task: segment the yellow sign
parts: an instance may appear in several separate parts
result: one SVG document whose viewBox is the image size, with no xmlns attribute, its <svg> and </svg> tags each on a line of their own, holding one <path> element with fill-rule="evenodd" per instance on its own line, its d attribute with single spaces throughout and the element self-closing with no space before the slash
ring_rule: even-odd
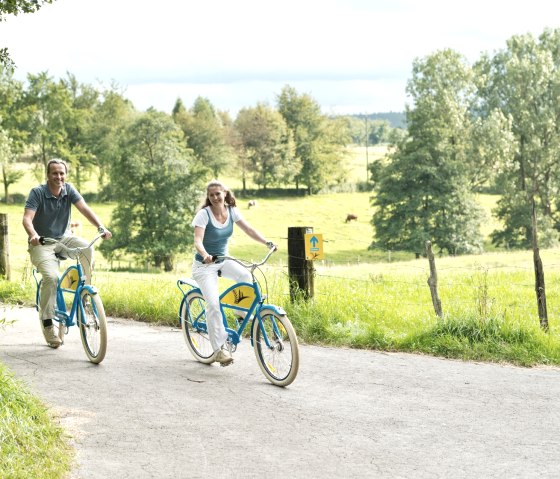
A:
<svg viewBox="0 0 560 479">
<path fill-rule="evenodd" d="M 306 260 L 320 260 L 324 259 L 323 243 L 323 239 L 322 234 L 309 233 L 304 235 Z"/>
</svg>

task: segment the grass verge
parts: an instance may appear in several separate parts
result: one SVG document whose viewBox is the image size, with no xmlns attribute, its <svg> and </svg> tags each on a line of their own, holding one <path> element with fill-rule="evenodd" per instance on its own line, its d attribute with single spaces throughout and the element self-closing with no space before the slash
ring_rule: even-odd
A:
<svg viewBox="0 0 560 479">
<path fill-rule="evenodd" d="M 29 393 L 24 385 L 13 377 L 14 376 L 0 363 L 0 477 L 14 479 L 42 478 L 47 479 L 57 479 L 67 476 L 73 460 L 73 453 L 68 443 L 68 439 L 62 429 L 49 414 L 46 408 L 39 400 Z"/>
<path fill-rule="evenodd" d="M 454 259 L 443 262 L 439 274 L 439 291 L 444 314 L 443 320 L 435 315 L 427 282 L 428 265 L 417 262 L 352 266 L 350 272 L 345 268 L 318 268 L 315 280 L 315 297 L 309 301 L 290 302 L 287 276 L 283 266 L 272 265 L 264 269 L 268 282 L 268 302 L 279 305 L 286 310 L 302 342 L 343 347 L 413 352 L 458 359 L 503 362 L 524 366 L 541 365 L 560 365 L 560 331 L 555 320 L 560 313 L 560 274 L 554 272 L 547 275 L 547 293 L 550 330 L 546 333 L 539 328 L 532 270 L 518 266 L 509 270 L 500 265 L 498 256 L 492 254 L 489 258 L 494 268 L 467 265 L 463 260 L 453 268 Z M 95 272 L 94 284 L 98 287 L 108 316 L 131 318 L 147 322 L 178 326 L 178 310 L 182 296 L 175 284 L 179 274 L 153 273 Z M 33 287 L 0 281 L 0 300 L 32 304 Z M 511 267 L 513 256 L 502 260 Z M 229 283 L 221 279 L 223 288 Z"/>
</svg>

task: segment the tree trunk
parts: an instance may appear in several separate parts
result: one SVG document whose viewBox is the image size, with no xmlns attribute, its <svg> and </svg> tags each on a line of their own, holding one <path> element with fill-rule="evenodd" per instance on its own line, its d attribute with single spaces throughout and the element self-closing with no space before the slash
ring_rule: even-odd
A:
<svg viewBox="0 0 560 479">
<path fill-rule="evenodd" d="M 164 259 L 164 270 L 165 272 L 169 272 L 173 271 L 173 257 L 171 256 L 165 256 Z"/>
</svg>

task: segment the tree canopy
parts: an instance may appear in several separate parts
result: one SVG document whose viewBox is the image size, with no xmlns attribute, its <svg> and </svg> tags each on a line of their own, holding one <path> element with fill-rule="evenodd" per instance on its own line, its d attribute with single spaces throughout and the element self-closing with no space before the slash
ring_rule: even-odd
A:
<svg viewBox="0 0 560 479">
<path fill-rule="evenodd" d="M 299 94 L 293 87 L 285 86 L 278 97 L 278 110 L 284 119 L 292 135 L 295 146 L 295 156 L 300 165 L 295 178 L 297 187 L 301 184 L 306 185 L 308 193 L 315 193 L 323 187 L 344 177 L 344 170 L 342 161 L 344 157 L 344 149 L 350 140 L 349 130 L 334 131 L 329 124 L 328 118 L 321 113 L 320 105 L 309 94 Z"/>
<path fill-rule="evenodd" d="M 560 57 L 557 52 L 560 41 L 560 30 L 547 30 L 537 39 L 530 35 L 513 36 L 507 43 L 507 47 L 492 56 L 484 55 L 476 65 L 479 75 L 480 115 L 489 115 L 497 111 L 509 120 L 505 133 L 510 135 L 513 155 L 496 161 L 497 179 L 502 195 L 495 212 L 498 218 L 504 222 L 505 228 L 492 233 L 493 243 L 513 247 L 530 247 L 532 240 L 531 209 L 534 200 L 537 208 L 542 245 L 549 246 L 556 243 L 560 224 L 559 208 L 560 166 L 558 159 L 560 155 L 560 106 L 558 94 L 560 90 Z"/>
<path fill-rule="evenodd" d="M 425 242 L 430 240 L 441 249 L 453 254 L 481 251 L 482 239 L 479 230 L 481 212 L 472 195 L 469 172 L 470 130 L 473 125 L 468 113 L 473 91 L 471 71 L 462 57 L 452 50 L 445 50 L 414 62 L 412 79 L 408 83 L 407 90 L 414 100 L 414 108 L 407 109 L 408 136 L 398 144 L 397 150 L 391 155 L 387 164 L 378 161 L 373 164 L 374 196 L 373 203 L 376 208 L 372 221 L 375 229 L 375 240 L 373 246 L 396 250 L 409 250 L 420 254 L 424 252 Z"/>
<path fill-rule="evenodd" d="M 111 182 L 117 204 L 112 214 L 111 227 L 114 233 L 114 241 L 104 243 L 100 248 L 109 258 L 118 256 L 119 252 L 132 254 L 147 261 L 156 266 L 162 265 L 166 271 L 172 271 L 177 254 L 186 252 L 193 244 L 193 231 L 190 222 L 197 206 L 195 199 L 201 196 L 203 176 L 196 168 L 194 158 L 184 144 L 182 132 L 169 115 L 151 110 L 140 116 L 129 126 L 123 139 L 122 153 L 112 168 Z"/>
<path fill-rule="evenodd" d="M 271 185 L 287 184 L 292 181 L 299 170 L 299 166 L 294 156 L 294 146 L 292 134 L 288 128 L 281 114 L 277 111 L 260 103 L 256 107 L 242 109 L 238 114 L 235 124 L 240 140 L 240 157 L 248 159 L 253 175 L 253 181 L 264 189 Z"/>
</svg>

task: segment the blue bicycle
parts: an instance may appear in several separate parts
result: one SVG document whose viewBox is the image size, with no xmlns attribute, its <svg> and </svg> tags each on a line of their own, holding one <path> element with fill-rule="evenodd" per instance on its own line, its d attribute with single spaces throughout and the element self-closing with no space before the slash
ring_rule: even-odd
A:
<svg viewBox="0 0 560 479">
<path fill-rule="evenodd" d="M 98 364 L 104 359 L 107 347 L 107 323 L 103 305 L 96 287 L 85 284 L 85 277 L 80 260 L 80 252 L 90 247 L 105 234 L 101 233 L 93 239 L 89 245 L 84 247 L 68 248 L 57 240 L 49 238 L 41 238 L 41 244 L 59 244 L 61 259 L 71 258 L 76 260 L 76 264 L 69 266 L 59 278 L 57 288 L 55 315 L 53 322 L 55 333 L 64 343 L 64 337 L 68 332 L 70 327 L 76 325 L 76 317 L 81 339 L 87 357 L 93 363 Z M 36 307 L 39 312 L 40 298 L 40 288 L 42 280 L 37 278 L 37 270 L 33 268 L 33 275 L 37 284 L 36 297 Z"/>
<path fill-rule="evenodd" d="M 235 283 L 220 294 L 220 307 L 225 327 L 228 334 L 227 346 L 231 353 L 236 350 L 246 326 L 251 322 L 251 344 L 261 370 L 267 379 L 275 385 L 284 387 L 292 383 L 297 376 L 299 365 L 299 348 L 296 333 L 284 310 L 278 306 L 263 303 L 267 297 L 262 291 L 259 281 L 255 278 L 255 271 L 269 259 L 276 248 L 271 248 L 263 260 L 257 263 L 248 262 L 228 256 L 221 256 L 214 258 L 220 260 L 225 259 L 232 260 L 245 267 L 250 271 L 253 279 L 252 283 Z M 195 279 L 178 279 L 177 285 L 183 294 L 179 310 L 179 319 L 186 343 L 193 356 L 202 363 L 209 364 L 213 362 L 213 351 L 208 335 L 205 308 L 206 303 Z"/>
</svg>

